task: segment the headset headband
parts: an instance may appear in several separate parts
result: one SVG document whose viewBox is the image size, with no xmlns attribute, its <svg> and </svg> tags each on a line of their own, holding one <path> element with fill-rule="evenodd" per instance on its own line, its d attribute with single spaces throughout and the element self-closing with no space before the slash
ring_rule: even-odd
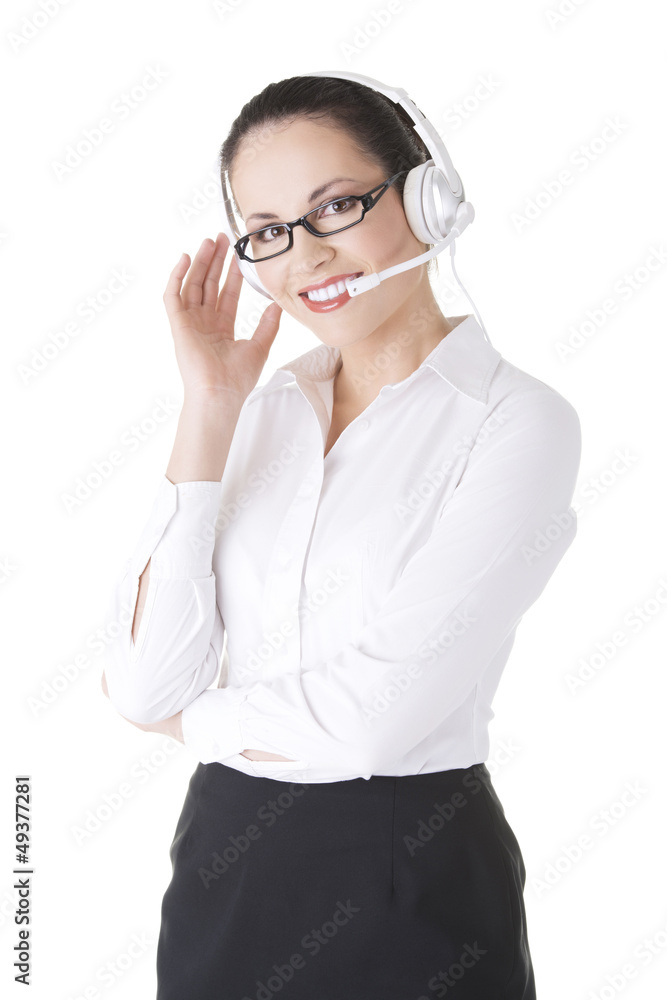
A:
<svg viewBox="0 0 667 1000">
<path fill-rule="evenodd" d="M 453 196 L 463 197 L 463 186 L 441 137 L 432 124 L 417 107 L 404 89 L 388 86 L 370 77 L 359 74 L 336 71 L 316 71 L 303 75 L 314 76 L 333 77 L 352 81 L 366 86 L 379 92 L 404 109 L 412 121 L 414 129 L 426 145 L 436 166 L 443 172 Z"/>
</svg>

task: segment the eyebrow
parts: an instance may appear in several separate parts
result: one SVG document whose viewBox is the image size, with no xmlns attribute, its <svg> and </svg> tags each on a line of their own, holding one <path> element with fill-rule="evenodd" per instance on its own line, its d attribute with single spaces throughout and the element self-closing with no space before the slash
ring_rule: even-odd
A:
<svg viewBox="0 0 667 1000">
<path fill-rule="evenodd" d="M 325 184 L 315 189 L 310 195 L 308 199 L 308 204 L 312 204 L 317 199 L 326 191 L 334 185 L 342 181 L 357 181 L 353 178 L 345 177 L 338 177 L 331 180 Z M 279 218 L 275 214 L 258 212 L 252 214 L 245 220 L 246 224 L 252 219 L 261 219 L 266 220 Z"/>
</svg>

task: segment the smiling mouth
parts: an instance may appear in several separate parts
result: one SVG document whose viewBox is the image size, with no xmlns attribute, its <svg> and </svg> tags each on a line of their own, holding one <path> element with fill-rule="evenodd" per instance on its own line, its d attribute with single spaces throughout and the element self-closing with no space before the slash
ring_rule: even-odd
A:
<svg viewBox="0 0 667 1000">
<path fill-rule="evenodd" d="M 332 299 L 338 298 L 343 292 L 347 291 L 346 281 L 360 276 L 364 272 L 358 272 L 348 276 L 348 279 L 344 279 L 337 282 L 333 282 L 323 288 L 311 290 L 307 292 L 299 293 L 300 297 L 317 302 L 325 302 Z"/>
</svg>

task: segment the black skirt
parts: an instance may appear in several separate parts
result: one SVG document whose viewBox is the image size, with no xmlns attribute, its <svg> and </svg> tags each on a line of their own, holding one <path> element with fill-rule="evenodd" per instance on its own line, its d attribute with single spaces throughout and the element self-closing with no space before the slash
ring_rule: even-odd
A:
<svg viewBox="0 0 667 1000">
<path fill-rule="evenodd" d="M 450 996 L 456 1000 L 535 1000 L 535 988 L 524 906 L 525 867 L 519 846 L 484 764 L 421 775 L 381 776 L 307 785 L 251 776 L 216 762 L 195 767 L 170 849 L 173 874 L 162 901 L 157 958 L 158 1000 L 394 1000 L 428 1000 Z"/>
</svg>

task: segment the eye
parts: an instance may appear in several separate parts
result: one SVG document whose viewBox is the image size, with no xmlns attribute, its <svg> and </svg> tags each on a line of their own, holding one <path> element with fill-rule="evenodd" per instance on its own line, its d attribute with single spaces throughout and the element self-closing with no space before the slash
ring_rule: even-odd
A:
<svg viewBox="0 0 667 1000">
<path fill-rule="evenodd" d="M 342 214 L 350 208 L 353 203 L 357 200 L 350 197 L 346 197 L 332 202 L 325 206 L 322 212 L 326 209 L 336 209 L 337 206 L 343 206 L 342 210 L 331 211 L 333 212 L 330 214 Z"/>
<path fill-rule="evenodd" d="M 275 238 L 278 238 L 284 235 L 287 231 L 284 226 L 277 225 L 279 226 L 270 227 L 257 233 L 253 238 L 255 241 L 262 243 L 267 243 L 272 241 L 270 237 L 271 235 Z"/>
</svg>

